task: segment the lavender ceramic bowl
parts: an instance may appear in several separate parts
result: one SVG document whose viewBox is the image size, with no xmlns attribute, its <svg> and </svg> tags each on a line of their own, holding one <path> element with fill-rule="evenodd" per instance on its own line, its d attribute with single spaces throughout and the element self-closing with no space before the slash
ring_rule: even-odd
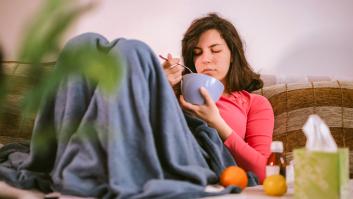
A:
<svg viewBox="0 0 353 199">
<path fill-rule="evenodd" d="M 212 77 L 207 75 L 194 73 L 190 73 L 183 76 L 181 83 L 181 88 L 182 94 L 185 100 L 190 103 L 200 105 L 204 104 L 205 102 L 200 92 L 200 87 L 204 87 L 208 92 L 211 97 L 215 102 L 219 99 L 223 92 L 224 88 L 223 84 L 218 80 Z"/>
</svg>

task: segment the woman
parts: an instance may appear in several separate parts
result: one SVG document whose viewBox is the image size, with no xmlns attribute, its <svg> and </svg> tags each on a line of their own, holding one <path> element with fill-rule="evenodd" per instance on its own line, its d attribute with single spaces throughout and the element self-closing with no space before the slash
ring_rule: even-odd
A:
<svg viewBox="0 0 353 199">
<path fill-rule="evenodd" d="M 183 109 L 190 111 L 208 123 L 208 125 L 216 129 L 219 135 L 232 154 L 239 166 L 248 171 L 252 171 L 258 176 L 261 184 L 265 176 L 265 168 L 267 160 L 270 154 L 270 146 L 272 139 L 272 135 L 274 124 L 274 117 L 272 107 L 265 97 L 250 93 L 253 91 L 262 88 L 263 83 L 259 75 L 252 71 L 245 57 L 242 42 L 234 26 L 228 21 L 215 14 L 209 14 L 208 16 L 194 20 L 186 32 L 182 41 L 182 54 L 185 65 L 191 68 L 194 72 L 201 73 L 212 76 L 219 80 L 224 84 L 225 90 L 222 96 L 217 102 L 213 102 L 206 90 L 202 87 L 200 91 L 206 102 L 206 104 L 200 106 L 191 104 L 185 101 L 182 95 L 180 98 L 180 103 Z M 164 70 L 169 82 L 174 89 L 178 88 L 184 71 L 183 67 L 178 65 L 179 59 L 174 58 L 168 53 L 168 59 L 163 65 Z"/>
</svg>

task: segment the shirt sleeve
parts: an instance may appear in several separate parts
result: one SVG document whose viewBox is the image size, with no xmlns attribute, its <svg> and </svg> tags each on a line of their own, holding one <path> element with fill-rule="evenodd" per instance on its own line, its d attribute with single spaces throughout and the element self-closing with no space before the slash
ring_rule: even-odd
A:
<svg viewBox="0 0 353 199">
<path fill-rule="evenodd" d="M 234 157 L 238 165 L 247 170 L 255 173 L 259 178 L 260 183 L 262 183 L 265 177 L 265 169 L 267 160 L 270 154 L 270 145 L 272 141 L 272 137 L 274 125 L 274 116 L 271 104 L 269 102 L 265 97 L 258 95 L 253 95 L 252 98 L 247 118 L 247 123 L 245 136 L 244 141 L 237 133 L 233 132 L 225 141 L 224 144 L 227 146 Z"/>
</svg>

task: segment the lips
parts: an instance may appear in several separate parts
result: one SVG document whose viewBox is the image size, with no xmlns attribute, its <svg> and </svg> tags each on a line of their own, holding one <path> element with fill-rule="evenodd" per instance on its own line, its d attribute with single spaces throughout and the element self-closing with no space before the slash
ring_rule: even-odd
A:
<svg viewBox="0 0 353 199">
<path fill-rule="evenodd" d="M 204 74 L 212 76 L 215 75 L 216 70 L 214 69 L 204 69 L 204 71 L 203 69 L 201 73 Z"/>
<path fill-rule="evenodd" d="M 213 69 L 208 69 L 210 68 L 202 70 L 202 73 L 206 73 L 215 72 L 217 70 Z"/>
</svg>

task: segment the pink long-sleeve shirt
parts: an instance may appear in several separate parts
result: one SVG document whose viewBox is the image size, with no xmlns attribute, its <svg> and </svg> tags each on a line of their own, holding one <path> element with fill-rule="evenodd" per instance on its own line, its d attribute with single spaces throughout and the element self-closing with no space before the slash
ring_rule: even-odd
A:
<svg viewBox="0 0 353 199">
<path fill-rule="evenodd" d="M 265 177 L 265 169 L 267 160 L 270 154 L 270 146 L 272 141 L 272 137 L 274 125 L 274 116 L 272 106 L 266 98 L 260 95 L 249 93 L 245 91 L 232 92 L 229 96 L 222 96 L 216 103 L 222 117 L 228 125 L 232 128 L 233 132 L 224 142 L 225 146 L 229 149 L 239 166 L 248 171 L 253 171 L 258 177 L 261 184 Z"/>
</svg>

